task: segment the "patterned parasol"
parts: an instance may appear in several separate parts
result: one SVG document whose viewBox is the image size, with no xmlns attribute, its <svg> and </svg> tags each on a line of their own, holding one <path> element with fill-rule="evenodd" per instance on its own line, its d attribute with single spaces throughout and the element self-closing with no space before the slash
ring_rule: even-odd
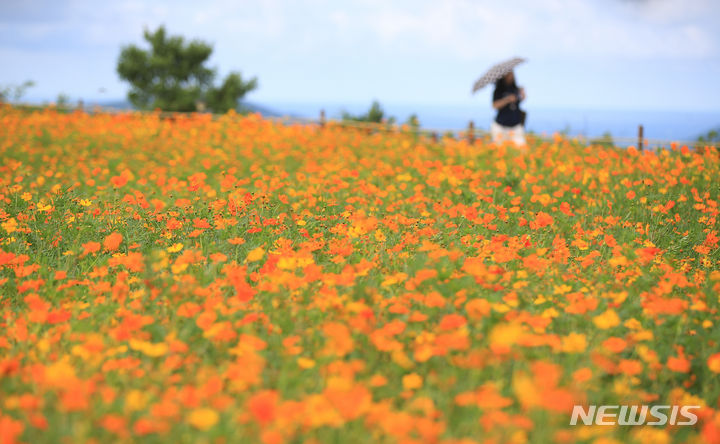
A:
<svg viewBox="0 0 720 444">
<path fill-rule="evenodd" d="M 526 61 L 526 59 L 517 57 L 497 64 L 492 67 L 481 77 L 474 83 L 472 92 L 474 93 L 481 89 L 489 84 L 494 83 L 495 81 L 514 69 L 518 65 Z"/>
</svg>

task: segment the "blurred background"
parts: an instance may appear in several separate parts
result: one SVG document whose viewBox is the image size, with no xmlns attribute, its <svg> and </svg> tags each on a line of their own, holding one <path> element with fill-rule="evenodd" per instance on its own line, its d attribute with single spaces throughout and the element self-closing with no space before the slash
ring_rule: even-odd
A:
<svg viewBox="0 0 720 444">
<path fill-rule="evenodd" d="M 515 69 L 517 83 L 526 89 L 527 129 L 540 133 L 564 132 L 572 135 L 628 137 L 636 136 L 638 124 L 644 124 L 646 138 L 694 140 L 720 128 L 720 0 L 515 0 L 502 2 L 477 0 L 413 1 L 391 0 L 380 1 L 278 0 L 237 1 L 119 0 L 105 4 L 87 0 L 0 1 L 0 88 L 5 88 L 7 99 L 31 103 L 69 102 L 128 108 L 130 84 L 120 78 L 117 68 L 123 46 L 149 47 L 142 34 L 164 25 L 168 35 L 203 40 L 213 48 L 207 65 L 216 69 L 219 80 L 231 72 L 240 72 L 244 79 L 257 78 L 257 86 L 242 97 L 244 108 L 267 114 L 317 118 L 322 108 L 330 119 L 366 112 L 374 100 L 380 103 L 385 117 L 394 116 L 400 124 L 414 114 L 423 128 L 462 129 L 472 119 L 478 129 L 487 129 L 494 115 L 491 106 L 492 86 L 471 95 L 472 83 L 492 64 L 517 55 L 529 61 Z M 34 82 L 22 91 L 17 90 L 26 81 Z"/>
</svg>

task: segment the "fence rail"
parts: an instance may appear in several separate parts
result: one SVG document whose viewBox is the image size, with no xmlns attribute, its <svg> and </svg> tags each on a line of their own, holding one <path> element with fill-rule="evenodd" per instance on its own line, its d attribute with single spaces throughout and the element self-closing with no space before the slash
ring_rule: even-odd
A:
<svg viewBox="0 0 720 444">
<path fill-rule="evenodd" d="M 413 127 L 407 124 L 363 122 L 359 121 L 326 119 L 322 109 L 318 118 L 291 116 L 262 116 L 266 120 L 282 124 L 297 124 L 325 126 L 334 126 L 382 132 L 390 132 L 407 131 L 426 136 L 436 140 L 449 135 L 455 138 L 466 138 L 471 142 L 477 139 L 489 139 L 490 132 L 477 128 L 472 120 L 468 121 L 468 128 L 463 130 L 444 128 L 437 128 Z M 708 146 L 719 146 L 717 141 L 706 142 L 682 140 L 652 139 L 644 138 L 644 129 L 641 124 L 638 129 L 638 137 L 618 137 L 612 136 L 606 141 L 616 145 L 634 146 L 639 149 L 650 148 L 656 149 L 673 146 L 701 147 Z M 60 107 L 55 109 L 67 112 L 83 111 L 88 113 L 119 114 L 132 114 L 155 115 L 165 119 L 181 117 L 191 117 L 201 115 L 210 115 L 214 119 L 228 115 L 202 112 L 139 111 L 97 106 L 87 107 L 79 106 L 71 107 Z M 605 137 L 590 137 L 583 135 L 577 135 L 561 134 L 567 139 L 589 144 L 605 143 Z M 49 106 L 25 104 L 4 104 L 17 108 L 32 110 L 43 110 Z M 531 137 L 543 141 L 555 141 L 555 134 L 550 135 L 531 133 Z"/>
</svg>

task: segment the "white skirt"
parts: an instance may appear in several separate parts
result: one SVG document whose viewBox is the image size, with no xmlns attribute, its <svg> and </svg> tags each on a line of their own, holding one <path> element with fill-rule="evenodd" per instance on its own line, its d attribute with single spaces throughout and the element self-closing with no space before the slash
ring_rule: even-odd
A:
<svg viewBox="0 0 720 444">
<path fill-rule="evenodd" d="M 523 125 L 521 124 L 511 127 L 506 127 L 499 124 L 493 120 L 491 124 L 491 131 L 492 141 L 499 144 L 508 141 L 515 143 L 518 146 L 526 146 L 525 134 Z"/>
</svg>

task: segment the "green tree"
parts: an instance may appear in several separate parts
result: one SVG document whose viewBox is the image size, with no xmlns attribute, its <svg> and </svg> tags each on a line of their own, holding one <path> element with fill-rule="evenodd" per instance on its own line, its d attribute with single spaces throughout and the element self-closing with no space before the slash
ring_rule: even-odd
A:
<svg viewBox="0 0 720 444">
<path fill-rule="evenodd" d="M 414 130 L 418 130 L 420 126 L 420 122 L 418 117 L 417 114 L 413 113 L 408 118 L 405 123 L 407 125 L 412 129 Z"/>
<path fill-rule="evenodd" d="M 697 138 L 697 141 L 701 143 L 712 143 L 720 141 L 720 127 L 717 129 L 711 130 Z"/>
<path fill-rule="evenodd" d="M 66 108 L 70 107 L 70 98 L 67 94 L 63 93 L 59 93 L 57 98 L 56 101 L 56 106 L 59 108 Z"/>
<path fill-rule="evenodd" d="M 27 90 L 36 85 L 32 80 L 28 80 L 20 85 L 12 85 L 0 88 L 0 102 L 6 102 L 11 101 L 16 102 L 20 100 L 24 95 Z"/>
<path fill-rule="evenodd" d="M 141 109 L 161 109 L 167 111 L 197 111 L 199 107 L 222 113 L 236 108 L 240 99 L 247 93 L 257 88 L 257 78 L 244 81 L 239 73 L 231 72 L 220 86 L 213 86 L 217 70 L 204 66 L 212 53 L 212 47 L 207 43 L 197 40 L 186 42 L 182 36 L 168 36 L 164 27 L 160 26 L 155 32 L 145 30 L 144 37 L 151 47 L 146 51 L 134 45 L 123 46 L 117 65 L 117 72 L 122 79 L 130 83 L 131 89 L 128 93 L 128 98 L 135 107 Z"/>
<path fill-rule="evenodd" d="M 378 101 L 373 101 L 373 102 L 369 110 L 364 114 L 357 115 L 353 115 L 347 112 L 342 112 L 342 119 L 348 121 L 369 122 L 378 123 L 382 123 L 385 118 L 385 114 L 383 109 Z M 386 120 L 391 124 L 395 122 L 395 117 L 390 117 Z"/>
</svg>

